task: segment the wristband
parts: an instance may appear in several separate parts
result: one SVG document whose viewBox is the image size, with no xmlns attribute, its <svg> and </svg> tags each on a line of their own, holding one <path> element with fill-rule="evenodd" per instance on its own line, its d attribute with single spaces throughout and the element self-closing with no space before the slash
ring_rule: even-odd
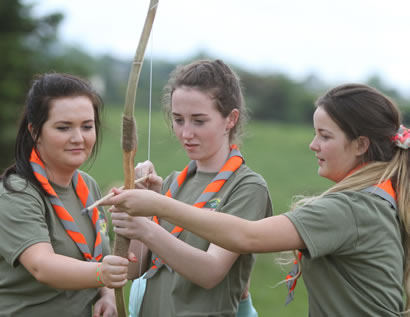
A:
<svg viewBox="0 0 410 317">
<path fill-rule="evenodd" d="M 99 263 L 97 266 L 96 273 L 96 277 L 98 284 L 102 287 L 104 287 L 105 286 L 103 282 L 102 281 L 100 274 L 100 268 L 102 264 L 103 263 Z"/>
</svg>

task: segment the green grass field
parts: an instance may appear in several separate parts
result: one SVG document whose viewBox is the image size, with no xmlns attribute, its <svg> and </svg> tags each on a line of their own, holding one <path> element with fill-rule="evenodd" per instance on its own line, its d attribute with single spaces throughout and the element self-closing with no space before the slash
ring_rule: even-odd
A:
<svg viewBox="0 0 410 317">
<path fill-rule="evenodd" d="M 275 215 L 288 210 L 292 197 L 296 195 L 311 195 L 322 191 L 331 184 L 317 175 L 317 163 L 313 153 L 308 147 L 313 135 L 313 128 L 265 122 L 253 122 L 247 126 L 241 149 L 247 165 L 264 177 L 268 184 L 274 208 Z M 252 275 L 251 291 L 253 302 L 261 317 L 270 316 L 300 316 L 307 315 L 307 297 L 305 288 L 302 280 L 298 281 L 296 291 L 295 300 L 285 308 L 284 304 L 287 293 L 286 285 L 273 286 L 284 279 L 289 268 L 283 268 L 273 262 L 279 254 L 259 254 Z M 120 140 L 121 136 L 121 114 L 119 109 L 107 107 L 104 114 L 103 143 L 97 159 L 91 167 L 85 169 L 96 179 L 104 193 L 114 186 L 120 185 L 123 178 L 122 165 L 122 156 Z M 159 175 L 164 177 L 174 170 L 180 170 L 187 164 L 188 159 L 164 121 L 162 113 L 152 113 L 150 159 L 154 164 Z M 139 142 L 136 162 L 147 160 L 148 136 L 148 112 L 137 111 L 136 115 Z"/>
</svg>

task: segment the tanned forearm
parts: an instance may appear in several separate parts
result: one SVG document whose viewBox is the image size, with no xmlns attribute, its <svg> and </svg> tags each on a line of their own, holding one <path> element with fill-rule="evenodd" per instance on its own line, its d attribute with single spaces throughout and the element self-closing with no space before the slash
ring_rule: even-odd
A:
<svg viewBox="0 0 410 317">
<path fill-rule="evenodd" d="M 35 265 L 33 275 L 39 281 L 51 287 L 70 290 L 68 289 L 98 288 L 102 286 L 97 282 L 96 275 L 96 271 L 98 263 L 85 262 L 56 254 L 54 254 L 46 260 L 38 262 L 38 265 Z"/>
<path fill-rule="evenodd" d="M 187 279 L 200 286 L 208 289 L 213 287 L 219 283 L 225 276 L 238 256 L 238 255 L 213 245 L 207 250 L 198 249 L 189 245 L 172 235 L 168 231 L 151 221 L 150 226 L 149 234 L 143 236 L 141 240 L 153 253 L 157 255 L 163 260 L 172 268 Z"/>
<path fill-rule="evenodd" d="M 294 226 L 286 216 L 282 215 L 269 217 L 256 221 L 250 221 L 224 213 L 212 212 L 194 207 L 166 197 L 162 196 L 157 203 L 155 212 L 163 219 L 171 223 L 176 224 L 217 245 L 236 253 L 254 253 L 275 252 L 287 250 L 301 249 L 305 246 Z"/>
<path fill-rule="evenodd" d="M 127 282 L 126 277 L 128 260 L 119 257 L 107 256 L 104 259 L 103 264 L 95 262 L 88 262 L 61 255 L 54 253 L 52 246 L 48 243 L 38 243 L 29 247 L 20 255 L 19 260 L 21 263 L 38 281 L 51 287 L 63 289 L 74 289 L 95 288 L 103 286 L 97 280 L 97 266 L 99 270 L 100 281 L 111 287 L 121 287 Z"/>
<path fill-rule="evenodd" d="M 240 218 L 228 214 L 220 213 L 214 213 L 205 209 L 200 209 L 163 196 L 160 204 L 156 204 L 156 211 L 161 218 L 171 223 L 176 224 L 217 245 L 236 253 L 248 253 L 252 252 L 244 241 L 248 241 L 252 236 L 252 225 L 249 226 L 250 222 Z"/>
</svg>

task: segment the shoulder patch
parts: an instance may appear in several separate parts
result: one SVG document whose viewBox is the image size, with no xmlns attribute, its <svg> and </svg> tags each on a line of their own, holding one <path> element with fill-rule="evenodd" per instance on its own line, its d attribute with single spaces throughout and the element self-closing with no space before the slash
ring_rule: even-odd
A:
<svg viewBox="0 0 410 317">
<path fill-rule="evenodd" d="M 221 198 L 214 198 L 210 200 L 209 200 L 204 207 L 205 208 L 216 209 L 220 203 L 221 202 Z"/>
<path fill-rule="evenodd" d="M 100 232 L 104 235 L 108 235 L 107 221 L 105 213 L 97 209 L 99 214 L 100 228 Z"/>
</svg>

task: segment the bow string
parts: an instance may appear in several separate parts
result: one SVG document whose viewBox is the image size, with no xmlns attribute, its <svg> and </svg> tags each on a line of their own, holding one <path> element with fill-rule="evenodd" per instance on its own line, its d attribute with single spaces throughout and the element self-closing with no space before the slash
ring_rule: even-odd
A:
<svg viewBox="0 0 410 317">
<path fill-rule="evenodd" d="M 136 123 L 134 115 L 134 110 L 136 98 L 136 92 L 144 58 L 145 52 L 157 10 L 159 0 L 150 0 L 149 6 L 143 29 L 133 61 L 129 77 L 122 120 L 122 146 L 123 160 L 124 182 L 124 189 L 135 189 L 134 180 L 134 161 L 137 150 L 138 144 L 136 129 Z M 128 251 L 130 243 L 129 239 L 120 235 L 116 234 L 114 240 L 113 254 L 128 258 Z M 126 313 L 124 297 L 122 288 L 117 288 L 115 291 L 116 304 L 119 317 L 126 317 Z"/>
</svg>

